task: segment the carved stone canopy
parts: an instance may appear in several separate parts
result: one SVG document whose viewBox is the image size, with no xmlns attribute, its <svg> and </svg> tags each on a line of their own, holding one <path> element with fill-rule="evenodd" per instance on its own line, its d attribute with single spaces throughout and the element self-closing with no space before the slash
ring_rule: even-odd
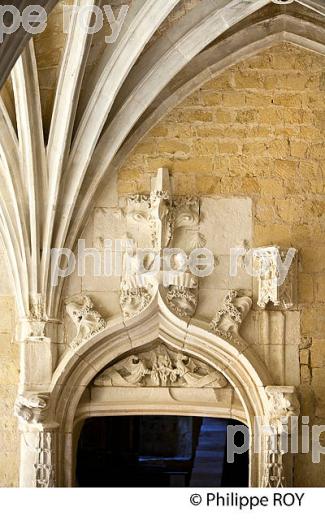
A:
<svg viewBox="0 0 325 520">
<path fill-rule="evenodd" d="M 141 353 L 131 355 L 106 369 L 103 373 L 95 378 L 94 382 L 94 386 L 111 387 L 179 387 L 201 388 L 205 387 L 222 388 L 228 385 L 227 379 L 218 371 L 204 363 L 193 358 L 182 352 L 176 352 L 161 343 L 155 347 Z"/>
</svg>

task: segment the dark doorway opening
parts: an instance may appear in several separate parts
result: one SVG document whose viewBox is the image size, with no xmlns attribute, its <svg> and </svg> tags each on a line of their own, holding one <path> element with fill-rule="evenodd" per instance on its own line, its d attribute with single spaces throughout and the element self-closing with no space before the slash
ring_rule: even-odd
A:
<svg viewBox="0 0 325 520">
<path fill-rule="evenodd" d="M 226 454 L 227 446 L 227 426 L 241 425 L 238 421 L 210 418 L 171 416 L 115 416 L 86 419 L 78 442 L 76 478 L 78 487 L 233 487 L 248 487 L 248 453 L 236 455 L 233 463 L 228 463 Z M 238 446 L 242 445 L 241 433 L 236 433 L 235 441 Z"/>
</svg>

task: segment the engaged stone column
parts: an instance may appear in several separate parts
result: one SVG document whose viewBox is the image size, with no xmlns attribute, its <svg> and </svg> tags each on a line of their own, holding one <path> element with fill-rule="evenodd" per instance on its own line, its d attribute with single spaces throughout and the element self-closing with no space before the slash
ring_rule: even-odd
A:
<svg viewBox="0 0 325 520">
<path fill-rule="evenodd" d="M 58 425 L 54 424 L 52 425 L 43 425 L 23 426 L 21 430 L 21 450 L 20 473 L 20 487 L 56 487 L 56 449 Z"/>
<path fill-rule="evenodd" d="M 17 332 L 17 341 L 20 347 L 20 379 L 18 393 L 14 408 L 14 414 L 18 418 L 21 437 L 20 470 L 20 487 L 54 487 L 56 482 L 55 470 L 56 464 L 56 443 L 58 424 L 54 423 L 49 414 L 50 395 L 49 391 L 56 359 L 56 346 L 59 322 L 47 318 L 44 311 L 44 306 L 40 295 L 36 295 L 31 300 L 29 316 L 18 323 Z"/>
<path fill-rule="evenodd" d="M 268 399 L 268 413 L 265 418 L 266 423 L 265 440 L 265 471 L 262 485 L 265 487 L 280 487 L 293 485 L 288 477 L 292 472 L 288 470 L 291 468 L 292 464 L 293 453 L 297 453 L 298 449 L 297 444 L 292 442 L 292 434 L 297 433 L 298 417 L 300 413 L 300 405 L 295 392 L 295 387 L 287 386 L 269 386 L 265 388 Z"/>
</svg>

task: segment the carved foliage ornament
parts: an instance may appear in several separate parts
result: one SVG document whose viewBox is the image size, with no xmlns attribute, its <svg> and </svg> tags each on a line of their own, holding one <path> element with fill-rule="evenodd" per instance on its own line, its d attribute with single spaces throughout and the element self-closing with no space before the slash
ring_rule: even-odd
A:
<svg viewBox="0 0 325 520">
<path fill-rule="evenodd" d="M 120 304 L 123 310 L 123 313 L 126 318 L 131 318 L 136 315 L 143 311 L 149 304 L 152 298 L 152 288 L 151 284 L 146 287 L 139 287 L 133 288 L 129 287 L 124 283 L 121 288 L 120 300 Z"/>
<path fill-rule="evenodd" d="M 96 311 L 90 297 L 86 296 L 83 296 L 76 299 L 70 299 L 66 306 L 66 309 L 68 314 L 74 323 L 77 329 L 77 333 L 74 339 L 71 343 L 70 347 L 76 347 L 78 346 L 106 327 L 106 322 L 97 310 Z"/>
<path fill-rule="evenodd" d="M 167 293 L 167 301 L 171 310 L 176 314 L 183 318 L 192 317 L 194 314 L 197 306 L 198 300 L 197 290 L 181 286 L 170 286 Z"/>
<path fill-rule="evenodd" d="M 239 330 L 241 325 L 250 311 L 252 304 L 251 298 L 247 296 L 239 296 L 238 291 L 232 290 L 231 289 L 225 298 L 224 303 L 221 309 L 217 311 L 215 318 L 211 321 L 210 326 L 211 330 L 217 335 L 226 339 L 233 339 L 239 337 Z"/>
<path fill-rule="evenodd" d="M 45 417 L 46 411 L 48 404 L 48 394 L 44 394 L 40 395 L 35 395 L 25 396 L 21 395 L 17 397 L 14 407 L 14 415 L 19 418 L 22 422 L 33 423 L 38 423 L 43 421 Z"/>
<path fill-rule="evenodd" d="M 275 432 L 282 433 L 284 425 L 288 425 L 288 418 L 295 416 L 299 416 L 300 412 L 300 404 L 295 391 L 295 388 L 290 386 L 269 386 L 265 388 L 268 399 L 268 422 Z"/>
<path fill-rule="evenodd" d="M 197 360 L 188 356 L 181 352 L 175 352 L 171 350 L 164 345 L 162 343 L 149 351 L 130 356 L 107 369 L 95 379 L 94 384 L 96 386 L 131 387 L 183 387 L 200 388 L 207 387 L 222 388 L 227 386 L 227 380 L 220 372 Z"/>
</svg>

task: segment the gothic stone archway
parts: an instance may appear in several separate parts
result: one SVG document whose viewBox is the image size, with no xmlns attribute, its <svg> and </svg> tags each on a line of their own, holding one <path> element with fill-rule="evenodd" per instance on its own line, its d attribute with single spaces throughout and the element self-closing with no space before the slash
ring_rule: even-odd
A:
<svg viewBox="0 0 325 520">
<path fill-rule="evenodd" d="M 78 434 L 78 423 L 87 416 L 133 413 L 161 414 L 175 410 L 179 414 L 193 414 L 237 418 L 249 426 L 251 434 L 251 447 L 254 442 L 254 418 L 261 417 L 271 426 L 275 420 L 292 413 L 294 387 L 274 387 L 265 367 L 249 350 L 243 343 L 234 345 L 209 331 L 205 324 L 189 326 L 170 312 L 159 293 L 147 309 L 137 317 L 129 320 L 117 320 L 75 349 L 71 349 L 58 366 L 54 376 L 49 400 L 45 405 L 32 408 L 33 420 L 22 422 L 22 433 L 21 486 L 73 486 L 75 453 Z M 155 399 L 150 396 L 152 387 L 114 387 L 120 376 L 121 359 L 130 361 L 130 356 L 138 356 L 141 360 L 144 345 L 146 359 L 152 359 L 152 346 L 162 342 L 168 351 L 172 352 L 173 362 L 192 359 L 201 369 L 202 382 L 207 381 L 207 388 L 172 386 L 153 388 L 156 392 Z M 267 462 L 266 437 L 261 431 L 259 453 L 250 452 L 250 486 L 263 486 L 266 477 L 272 469 Z M 87 389 L 94 380 L 113 386 L 101 388 L 112 390 L 110 403 L 98 400 L 87 402 Z M 225 393 L 219 402 L 211 402 L 211 389 Z M 136 401 L 130 403 L 130 389 Z M 235 397 L 231 406 L 226 400 Z M 215 389 L 214 384 L 222 387 Z M 120 391 L 123 388 L 123 400 Z"/>
</svg>

